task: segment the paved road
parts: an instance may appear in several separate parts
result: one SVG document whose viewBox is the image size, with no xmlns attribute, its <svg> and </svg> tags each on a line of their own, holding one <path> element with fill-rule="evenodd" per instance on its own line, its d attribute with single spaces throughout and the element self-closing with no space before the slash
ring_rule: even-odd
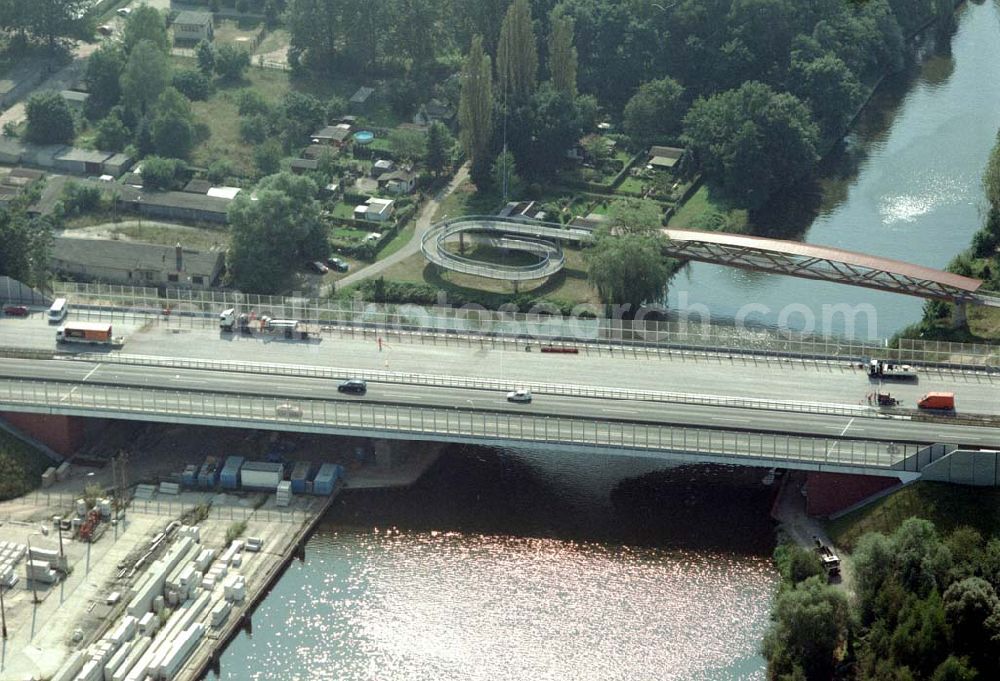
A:
<svg viewBox="0 0 1000 681">
<path fill-rule="evenodd" d="M 491 378 L 509 382 L 512 389 L 520 382 L 533 381 L 786 400 L 797 400 L 852 405 L 865 404 L 865 395 L 878 387 L 863 372 L 845 362 L 801 361 L 778 358 L 760 359 L 720 354 L 675 354 L 650 357 L 619 352 L 581 355 L 550 355 L 458 341 L 420 342 L 419 338 L 385 339 L 380 350 L 375 337 L 334 336 L 306 342 L 269 337 L 247 337 L 204 328 L 184 328 L 134 320 L 122 322 L 117 315 L 114 321 L 115 333 L 126 335 L 125 352 L 129 354 L 352 368 Z M 899 383 L 884 387 L 903 400 L 903 405 L 912 408 L 922 394 L 932 391 L 955 391 L 960 413 L 1000 414 L 1000 375 L 925 369 L 917 382 Z M 38 313 L 29 319 L 0 319 L 0 346 L 55 349 L 54 328 Z"/>
<path fill-rule="evenodd" d="M 509 404 L 501 391 L 411 385 L 370 383 L 367 396 L 349 396 L 336 393 L 336 381 L 315 378 L 259 375 L 186 369 L 146 367 L 76 361 L 40 361 L 0 359 L 0 378 L 36 379 L 68 382 L 66 393 L 81 385 L 130 386 L 188 391 L 207 391 L 244 395 L 257 395 L 293 399 L 320 399 L 427 407 L 453 407 L 463 409 L 583 418 L 604 421 L 646 422 L 663 425 L 693 426 L 724 430 L 743 430 L 831 437 L 850 437 L 876 440 L 926 442 L 943 441 L 980 446 L 990 446 L 1000 441 L 1000 428 L 959 426 L 890 419 L 854 418 L 814 414 L 788 413 L 706 406 L 549 395 L 536 396 L 532 405 Z"/>
<path fill-rule="evenodd" d="M 336 286 L 340 289 L 354 284 L 364 279 L 380 274 L 390 267 L 415 254 L 420 252 L 420 241 L 433 224 L 433 218 L 441 203 L 463 183 L 468 178 L 469 164 L 465 163 L 459 168 L 450 182 L 440 193 L 426 202 L 417 219 L 414 233 L 409 242 L 398 251 L 382 260 L 357 270 L 353 273 L 337 281 Z"/>
</svg>

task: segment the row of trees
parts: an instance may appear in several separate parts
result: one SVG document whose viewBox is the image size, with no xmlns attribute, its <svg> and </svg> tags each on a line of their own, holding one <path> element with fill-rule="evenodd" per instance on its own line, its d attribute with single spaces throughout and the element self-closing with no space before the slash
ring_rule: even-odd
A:
<svg viewBox="0 0 1000 681">
<path fill-rule="evenodd" d="M 0 5 L 0 29 L 14 37 L 23 44 L 33 41 L 44 43 L 50 50 L 54 49 L 67 39 L 85 38 L 93 34 L 93 23 L 87 14 L 93 4 L 88 0 L 4 0 Z"/>
<path fill-rule="evenodd" d="M 841 589 L 827 585 L 817 558 L 809 550 L 790 546 L 780 546 L 775 558 L 784 579 L 763 645 L 771 678 L 794 680 L 830 679 L 836 668 L 840 678 L 879 681 L 968 681 L 998 677 L 1000 666 L 1000 539 L 985 541 L 978 531 L 965 526 L 942 538 L 931 522 L 911 517 L 890 536 L 874 532 L 861 537 L 853 554 L 856 600 L 849 602 Z"/>
<path fill-rule="evenodd" d="M 476 184 L 489 180 L 488 165 L 499 151 L 499 121 L 506 121 L 506 139 L 522 172 L 544 178 L 561 163 L 564 152 L 596 114 L 598 101 L 612 116 L 620 112 L 623 128 L 637 148 L 655 144 L 683 143 L 693 149 L 715 187 L 736 206 L 759 208 L 774 192 L 812 170 L 820 150 L 842 134 L 863 98 L 863 84 L 902 66 L 905 34 L 930 20 L 951 21 L 953 6 L 945 1 L 908 2 L 881 0 L 853 3 L 829 0 L 802 7 L 791 0 L 681 0 L 667 8 L 651 3 L 563 0 L 540 21 L 533 18 L 529 0 L 512 0 L 503 16 L 495 49 L 487 41 L 488 34 L 474 36 L 463 68 L 460 114 L 465 151 L 472 160 Z M 547 52 L 538 51 L 537 27 L 548 29 Z M 537 87 L 538 72 L 548 71 L 548 85 Z M 578 87 L 598 98 L 577 96 Z M 534 6 L 551 7 L 553 3 L 535 2 Z"/>
</svg>

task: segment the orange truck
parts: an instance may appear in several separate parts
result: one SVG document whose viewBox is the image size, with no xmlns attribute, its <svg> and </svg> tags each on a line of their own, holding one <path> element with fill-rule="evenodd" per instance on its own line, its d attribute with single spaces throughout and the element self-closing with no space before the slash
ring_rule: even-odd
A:
<svg viewBox="0 0 1000 681">
<path fill-rule="evenodd" d="M 917 401 L 917 405 L 920 409 L 943 410 L 954 410 L 955 406 L 954 393 L 948 392 L 931 392 L 926 394 Z"/>
<path fill-rule="evenodd" d="M 111 323 L 95 322 L 71 322 L 60 327 L 56 333 L 56 340 L 59 344 L 68 342 L 103 345 L 117 345 L 122 343 L 123 339 L 112 336 L 112 327 Z"/>
</svg>

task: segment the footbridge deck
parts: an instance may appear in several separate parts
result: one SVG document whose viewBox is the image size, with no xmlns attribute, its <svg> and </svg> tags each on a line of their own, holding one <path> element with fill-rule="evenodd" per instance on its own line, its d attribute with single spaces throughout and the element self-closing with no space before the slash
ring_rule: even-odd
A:
<svg viewBox="0 0 1000 681">
<path fill-rule="evenodd" d="M 983 291 L 981 280 L 897 260 L 842 249 L 791 241 L 728 233 L 678 229 L 663 229 L 667 240 L 665 254 L 673 257 L 771 273 L 832 282 L 951 302 L 1000 307 L 1000 294 Z M 499 280 L 522 281 L 552 276 L 564 266 L 560 243 L 583 243 L 593 238 L 589 230 L 569 228 L 560 224 L 497 216 L 464 216 L 435 224 L 424 236 L 421 244 L 422 252 L 429 261 L 445 269 Z M 448 251 L 445 247 L 446 242 L 462 235 L 484 233 L 499 236 L 507 240 L 510 248 L 529 251 L 539 256 L 539 262 L 528 266 L 514 266 L 477 261 Z"/>
</svg>

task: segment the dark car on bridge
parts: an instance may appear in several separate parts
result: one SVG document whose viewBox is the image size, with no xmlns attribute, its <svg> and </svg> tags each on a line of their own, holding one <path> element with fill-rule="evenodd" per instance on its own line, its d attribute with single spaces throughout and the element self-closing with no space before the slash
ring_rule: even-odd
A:
<svg viewBox="0 0 1000 681">
<path fill-rule="evenodd" d="M 5 315 L 23 317 L 29 315 L 29 307 L 22 305 L 8 305 L 3 307 L 3 311 Z"/>
<path fill-rule="evenodd" d="M 337 392 L 361 395 L 366 394 L 367 388 L 366 381 L 359 379 L 350 379 L 338 385 Z"/>
</svg>

